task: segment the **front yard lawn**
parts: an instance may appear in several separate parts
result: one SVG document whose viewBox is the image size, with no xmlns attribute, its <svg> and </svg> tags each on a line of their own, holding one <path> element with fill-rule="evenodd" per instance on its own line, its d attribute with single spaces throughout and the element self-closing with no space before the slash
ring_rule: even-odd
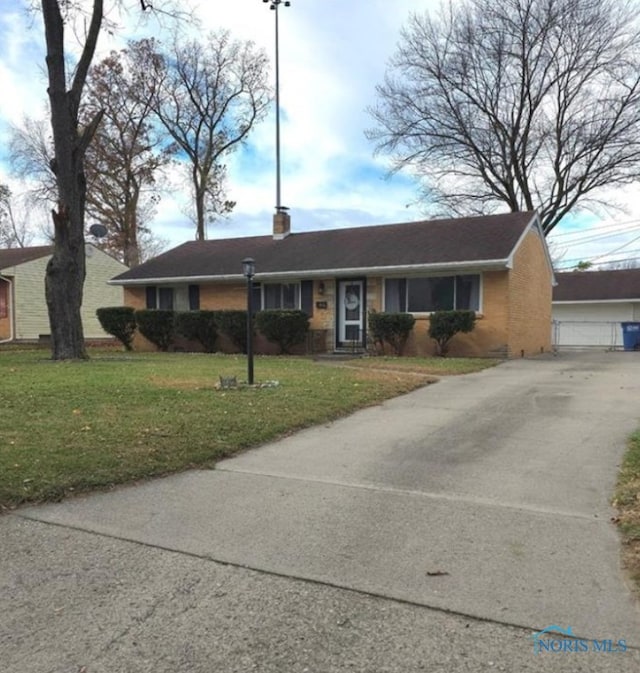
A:
<svg viewBox="0 0 640 673">
<path fill-rule="evenodd" d="M 350 361 L 349 365 L 363 368 L 396 371 L 409 371 L 422 374 L 439 376 L 444 375 L 466 374 L 480 371 L 488 367 L 498 364 L 502 360 L 481 358 L 453 358 L 431 357 L 402 357 L 382 356 Z"/>
<path fill-rule="evenodd" d="M 0 509 L 28 502 L 57 499 L 69 494 L 196 467 L 212 467 L 218 459 L 250 446 L 254 446 L 309 425 L 320 423 L 409 391 L 430 381 L 423 367 L 411 367 L 409 358 L 392 371 L 376 371 L 365 367 L 328 367 L 303 358 L 259 357 L 255 360 L 256 381 L 276 380 L 281 384 L 275 388 L 215 390 L 220 375 L 246 381 L 246 359 L 240 356 L 193 354 L 94 353 L 88 362 L 52 362 L 44 350 L 15 351 L 0 351 L 0 424 Z M 454 374 L 462 361 L 445 360 L 453 365 Z"/>
</svg>

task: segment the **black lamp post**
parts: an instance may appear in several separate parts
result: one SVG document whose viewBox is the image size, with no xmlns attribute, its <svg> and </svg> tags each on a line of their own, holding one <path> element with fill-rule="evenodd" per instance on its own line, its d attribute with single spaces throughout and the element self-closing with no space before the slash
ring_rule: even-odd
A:
<svg viewBox="0 0 640 673">
<path fill-rule="evenodd" d="M 242 260 L 242 266 L 243 274 L 247 279 L 247 345 L 248 367 L 248 384 L 253 386 L 254 380 L 253 351 L 253 278 L 255 274 L 255 262 L 253 258 L 248 257 Z"/>
<path fill-rule="evenodd" d="M 276 211 L 280 212 L 286 209 L 281 204 L 281 184 L 280 151 L 280 109 L 279 76 L 279 30 L 278 9 L 281 4 L 289 8 L 291 4 L 289 0 L 263 0 L 264 3 L 270 3 L 270 10 L 274 10 L 275 16 L 275 83 L 276 105 Z"/>
</svg>

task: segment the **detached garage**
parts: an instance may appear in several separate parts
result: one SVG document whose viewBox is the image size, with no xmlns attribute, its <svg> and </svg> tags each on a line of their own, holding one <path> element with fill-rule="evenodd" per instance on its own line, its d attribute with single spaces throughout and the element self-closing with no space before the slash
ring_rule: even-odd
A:
<svg viewBox="0 0 640 673">
<path fill-rule="evenodd" d="M 622 322 L 640 322 L 640 269 L 609 271 L 583 271 L 567 273 L 556 273 L 557 284 L 553 292 L 552 314 L 553 320 L 553 342 L 555 347 L 597 347 L 619 349 L 623 348 Z"/>
</svg>

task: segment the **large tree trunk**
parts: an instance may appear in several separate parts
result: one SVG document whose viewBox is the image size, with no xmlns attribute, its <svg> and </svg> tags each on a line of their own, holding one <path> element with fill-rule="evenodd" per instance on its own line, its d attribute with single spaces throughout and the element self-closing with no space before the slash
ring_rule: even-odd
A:
<svg viewBox="0 0 640 673">
<path fill-rule="evenodd" d="M 47 266 L 45 282 L 46 296 L 51 332 L 52 358 L 56 360 L 71 359 L 85 359 L 87 356 L 85 348 L 81 312 L 85 271 L 85 255 L 83 231 L 83 213 L 76 213 L 75 217 L 63 206 L 66 199 L 62 198 L 58 212 L 52 212 L 55 230 L 55 242 L 54 253 Z"/>
<path fill-rule="evenodd" d="M 206 192 L 204 179 L 200 176 L 196 167 L 194 165 L 192 172 L 195 195 L 196 215 L 196 240 L 203 241 L 206 239 L 205 223 L 205 198 Z"/>
<path fill-rule="evenodd" d="M 51 167 L 56 177 L 58 192 L 58 209 L 53 211 L 54 235 L 54 252 L 46 271 L 45 286 L 51 333 L 53 359 L 85 359 L 87 355 L 85 348 L 81 315 L 83 287 L 85 277 L 84 220 L 86 185 L 83 163 L 84 155 L 102 116 L 101 112 L 83 129 L 78 128 L 78 115 L 81 96 L 90 64 L 94 54 L 103 14 L 103 0 L 93 0 L 93 12 L 86 40 L 70 87 L 67 91 L 64 44 L 64 25 L 59 0 L 42 0 L 42 6 L 47 50 L 48 90 L 55 155 Z"/>
</svg>

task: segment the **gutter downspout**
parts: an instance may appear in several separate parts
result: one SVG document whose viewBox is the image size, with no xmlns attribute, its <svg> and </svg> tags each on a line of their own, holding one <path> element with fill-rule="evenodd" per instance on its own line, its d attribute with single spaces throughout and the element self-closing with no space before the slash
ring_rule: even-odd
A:
<svg viewBox="0 0 640 673">
<path fill-rule="evenodd" d="M 0 344 L 8 343 L 14 341 L 14 323 L 13 300 L 13 284 L 10 278 L 0 275 L 0 280 L 7 282 L 9 286 L 8 297 L 8 313 L 10 318 L 9 322 L 10 328 L 10 337 L 7 339 L 1 339 Z"/>
</svg>

